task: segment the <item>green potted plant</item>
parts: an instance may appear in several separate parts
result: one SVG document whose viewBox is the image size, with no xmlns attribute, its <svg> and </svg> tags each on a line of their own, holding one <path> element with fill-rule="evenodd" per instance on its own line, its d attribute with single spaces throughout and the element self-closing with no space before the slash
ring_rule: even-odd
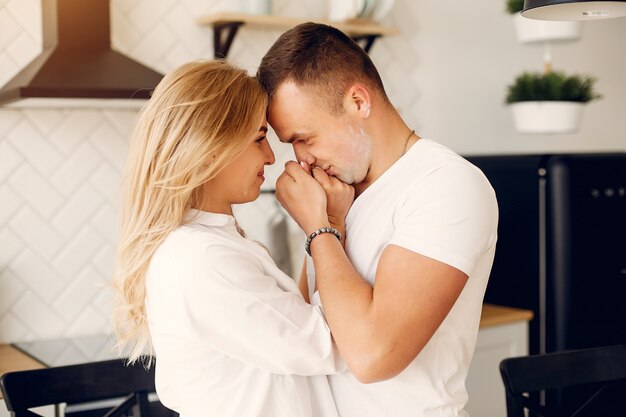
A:
<svg viewBox="0 0 626 417">
<path fill-rule="evenodd" d="M 577 131 L 584 104 L 602 97 L 594 91 L 594 86 L 596 81 L 594 77 L 583 75 L 567 75 L 561 71 L 547 71 L 543 73 L 535 72 L 525 72 L 518 76 L 512 84 L 508 86 L 506 102 L 512 110 L 516 128 L 521 133 L 567 133 Z"/>
<path fill-rule="evenodd" d="M 523 10 L 524 0 L 506 0 L 506 11 L 513 16 L 514 23 L 518 41 L 522 43 L 544 42 L 555 41 L 568 41 L 578 39 L 580 36 L 582 28 L 581 22 L 563 21 L 545 21 L 526 18 L 519 13 Z"/>
</svg>

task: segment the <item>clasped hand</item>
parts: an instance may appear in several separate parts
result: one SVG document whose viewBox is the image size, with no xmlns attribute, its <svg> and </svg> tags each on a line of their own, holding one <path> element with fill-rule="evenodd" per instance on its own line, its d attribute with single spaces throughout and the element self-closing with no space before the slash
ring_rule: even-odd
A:
<svg viewBox="0 0 626 417">
<path fill-rule="evenodd" d="M 300 165 L 294 161 L 290 161 L 285 164 L 285 170 L 278 178 L 276 184 L 276 198 L 307 235 L 320 227 L 329 226 L 336 228 L 343 234 L 345 233 L 345 218 L 354 199 L 354 189 L 351 185 L 343 183 L 339 179 L 327 175 L 325 171 L 318 167 L 311 167 L 303 161 Z"/>
</svg>

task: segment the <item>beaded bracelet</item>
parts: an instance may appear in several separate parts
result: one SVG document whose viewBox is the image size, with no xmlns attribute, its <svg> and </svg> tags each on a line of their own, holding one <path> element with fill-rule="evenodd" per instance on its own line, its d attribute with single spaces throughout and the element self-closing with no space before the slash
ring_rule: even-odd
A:
<svg viewBox="0 0 626 417">
<path fill-rule="evenodd" d="M 341 233 L 337 230 L 331 227 L 321 227 L 310 234 L 307 238 L 305 244 L 305 249 L 306 253 L 310 256 L 312 256 L 310 250 L 311 241 L 317 236 L 323 233 L 331 233 L 335 235 L 340 242 L 341 240 Z"/>
</svg>

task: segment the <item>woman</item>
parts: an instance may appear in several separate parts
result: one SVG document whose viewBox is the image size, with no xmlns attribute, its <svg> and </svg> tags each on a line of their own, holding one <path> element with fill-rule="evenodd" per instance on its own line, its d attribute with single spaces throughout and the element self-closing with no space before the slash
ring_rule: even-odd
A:
<svg viewBox="0 0 626 417">
<path fill-rule="evenodd" d="M 259 196 L 265 166 L 274 163 L 274 155 L 265 136 L 267 96 L 254 78 L 222 61 L 188 63 L 165 76 L 140 116 L 134 130 L 129 157 L 123 180 L 124 194 L 121 215 L 121 235 L 115 283 L 117 294 L 115 325 L 120 344 L 132 346 L 131 362 L 149 349 L 156 355 L 156 386 L 161 402 L 184 416 L 337 416 L 324 374 L 337 373 L 337 358 L 329 331 L 319 308 L 305 303 L 294 281 L 280 271 L 264 248 L 246 238 L 233 216 L 232 205 L 253 201 Z"/>
</svg>

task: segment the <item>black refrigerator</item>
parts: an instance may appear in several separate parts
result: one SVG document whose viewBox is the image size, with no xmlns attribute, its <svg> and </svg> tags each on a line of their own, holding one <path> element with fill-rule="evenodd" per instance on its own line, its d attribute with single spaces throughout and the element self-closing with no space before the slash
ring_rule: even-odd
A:
<svg viewBox="0 0 626 417">
<path fill-rule="evenodd" d="M 481 169 L 489 179 L 496 192 L 500 211 L 500 218 L 495 259 L 484 302 L 523 308 L 533 310 L 535 316 L 529 326 L 529 350 L 531 354 L 626 343 L 626 153 L 605 154 L 572 154 L 485 156 L 471 156 L 465 157 Z"/>
</svg>

